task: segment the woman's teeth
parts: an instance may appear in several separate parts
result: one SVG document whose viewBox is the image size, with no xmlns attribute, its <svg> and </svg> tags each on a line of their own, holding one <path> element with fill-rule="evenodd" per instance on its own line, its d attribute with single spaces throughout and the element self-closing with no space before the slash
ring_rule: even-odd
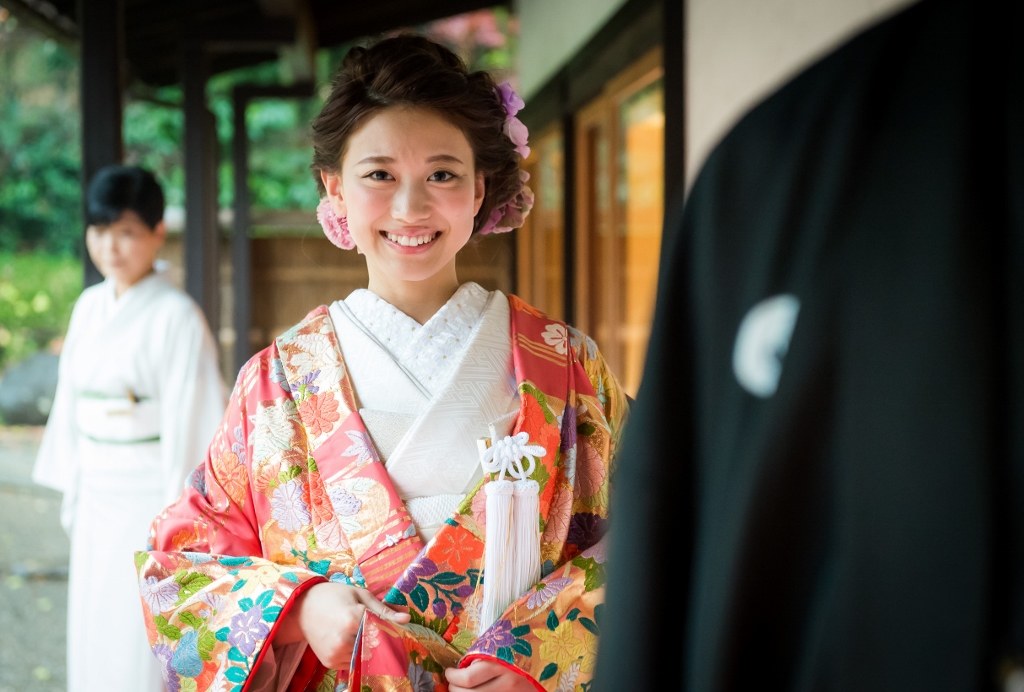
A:
<svg viewBox="0 0 1024 692">
<path fill-rule="evenodd" d="M 406 236 L 386 233 L 386 238 L 390 241 L 403 246 L 410 247 L 418 246 L 429 243 L 435 239 L 436 234 L 423 235 L 419 236 Z"/>
</svg>

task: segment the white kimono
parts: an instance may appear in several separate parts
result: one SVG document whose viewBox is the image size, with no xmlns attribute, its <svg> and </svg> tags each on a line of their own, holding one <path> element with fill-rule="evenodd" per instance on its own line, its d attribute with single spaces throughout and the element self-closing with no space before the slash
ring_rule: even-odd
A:
<svg viewBox="0 0 1024 692">
<path fill-rule="evenodd" d="M 110 280 L 86 289 L 75 304 L 60 360 L 57 390 L 33 472 L 33 480 L 63 493 L 61 521 L 71 540 L 68 598 L 67 690 L 144 692 L 163 689 L 157 660 L 149 649 L 141 615 L 133 551 L 146 548 L 150 521 L 181 492 L 187 476 L 202 461 L 226 405 L 226 390 L 218 365 L 217 350 L 204 317 L 195 303 L 158 273 L 152 273 L 118 297 Z"/>
<path fill-rule="evenodd" d="M 360 413 L 422 538 L 427 542 L 482 475 L 477 440 L 499 432 L 503 436 L 510 428 L 520 407 L 511 366 L 508 299 L 499 291 L 489 292 L 473 282 L 462 284 L 450 300 L 422 326 L 368 290 L 357 290 L 344 300 L 329 307 L 360 407 Z M 449 460 L 443 467 L 435 464 L 439 455 Z"/>
</svg>

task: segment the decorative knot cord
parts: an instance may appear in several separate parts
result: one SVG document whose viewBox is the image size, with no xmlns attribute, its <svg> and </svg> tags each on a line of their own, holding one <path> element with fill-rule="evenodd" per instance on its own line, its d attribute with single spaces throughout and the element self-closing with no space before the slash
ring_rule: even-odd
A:
<svg viewBox="0 0 1024 692">
<path fill-rule="evenodd" d="M 480 634 L 489 628 L 512 603 L 538 581 L 540 576 L 539 484 L 530 478 L 536 466 L 536 459 L 545 455 L 546 451 L 542 446 L 529 444 L 529 433 L 523 432 L 498 439 L 492 426 L 490 446 L 487 439 L 478 440 L 482 466 L 485 473 L 492 474 L 492 479 L 483 487 L 486 495 L 485 516 L 485 547 L 483 581 L 483 598 L 480 611 Z"/>
</svg>

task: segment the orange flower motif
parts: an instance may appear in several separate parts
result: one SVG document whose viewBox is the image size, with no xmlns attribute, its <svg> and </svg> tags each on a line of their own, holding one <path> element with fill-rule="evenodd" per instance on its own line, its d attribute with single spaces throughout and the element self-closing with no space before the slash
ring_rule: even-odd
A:
<svg viewBox="0 0 1024 692">
<path fill-rule="evenodd" d="M 474 537 L 465 529 L 459 526 L 456 530 L 445 532 L 438 535 L 437 555 L 444 555 L 445 559 L 452 571 L 461 573 L 466 571 L 472 563 L 479 561 L 483 554 L 483 542 Z"/>
<path fill-rule="evenodd" d="M 245 467 L 241 464 L 237 454 L 231 451 L 226 451 L 222 454 L 217 455 L 212 458 L 212 466 L 218 481 L 227 495 L 236 505 L 243 506 L 245 498 L 248 480 Z"/>
<path fill-rule="evenodd" d="M 572 507 L 572 494 L 567 486 L 558 484 L 557 491 L 554 495 L 542 540 L 543 544 L 553 544 L 560 545 L 565 539 L 568 534 L 570 518 Z"/>
<path fill-rule="evenodd" d="M 576 481 L 583 499 L 591 498 L 604 490 L 607 473 L 607 468 L 601 454 L 591 443 L 587 438 L 578 437 L 577 454 Z"/>
<path fill-rule="evenodd" d="M 189 529 L 183 529 L 174 534 L 170 541 L 170 549 L 176 551 L 187 551 L 195 547 L 200 544 L 200 537 L 198 533 L 193 527 Z"/>
<path fill-rule="evenodd" d="M 334 517 L 335 512 L 319 473 L 311 473 L 309 476 L 309 485 L 310 493 L 309 497 L 311 514 L 313 519 L 313 523 L 316 524 L 328 521 Z"/>
<path fill-rule="evenodd" d="M 332 392 L 324 392 L 310 397 L 299 406 L 299 415 L 312 436 L 316 437 L 324 434 L 330 430 L 335 422 L 340 421 L 339 405 Z"/>
</svg>

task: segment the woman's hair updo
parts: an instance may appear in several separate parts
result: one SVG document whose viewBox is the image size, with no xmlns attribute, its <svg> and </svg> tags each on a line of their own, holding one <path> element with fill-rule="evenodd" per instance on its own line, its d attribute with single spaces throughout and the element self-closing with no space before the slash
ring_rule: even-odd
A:
<svg viewBox="0 0 1024 692">
<path fill-rule="evenodd" d="M 433 109 L 464 133 L 474 153 L 476 170 L 485 176 L 485 196 L 474 222 L 474 233 L 482 229 L 494 210 L 526 192 L 532 198 L 521 174 L 516 146 L 503 130 L 507 114 L 495 81 L 486 71 L 469 71 L 462 59 L 448 49 L 422 36 L 400 35 L 382 40 L 368 47 L 355 47 L 350 50 L 332 81 L 330 93 L 317 117 L 312 122 L 313 157 L 311 167 L 321 195 L 325 192 L 320 175 L 321 171 L 338 173 L 349 137 L 372 115 L 390 106 L 403 105 Z"/>
</svg>

